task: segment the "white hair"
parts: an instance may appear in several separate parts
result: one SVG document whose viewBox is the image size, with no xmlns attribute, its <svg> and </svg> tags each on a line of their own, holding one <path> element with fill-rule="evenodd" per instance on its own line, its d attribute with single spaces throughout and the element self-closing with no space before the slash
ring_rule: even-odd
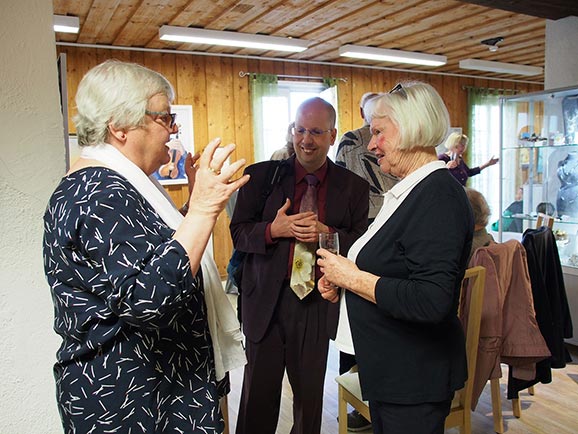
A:
<svg viewBox="0 0 578 434">
<path fill-rule="evenodd" d="M 367 102 L 364 109 L 370 119 L 389 117 L 399 130 L 399 149 L 410 149 L 418 147 L 436 147 L 442 142 L 446 135 L 449 127 L 449 113 L 442 99 L 438 93 L 431 85 L 421 82 L 406 82 L 398 85 L 392 93 L 383 93 Z"/>
<path fill-rule="evenodd" d="M 113 60 L 109 60 L 93 68 L 84 76 L 79 85 L 76 95 L 76 103 L 77 113 L 74 118 L 78 139 L 79 146 L 92 146 L 106 141 L 108 133 L 108 125 L 112 123 L 115 128 L 134 128 L 144 124 L 145 111 L 149 100 L 152 96 L 160 94 L 166 95 L 171 103 L 174 98 L 174 91 L 171 85 L 164 76 L 141 65 Z"/>
<path fill-rule="evenodd" d="M 445 148 L 451 151 L 455 149 L 460 143 L 460 142 L 464 144 L 464 147 L 467 147 L 468 142 L 468 138 L 466 135 L 456 132 L 452 132 L 447 138 L 444 144 Z"/>
</svg>

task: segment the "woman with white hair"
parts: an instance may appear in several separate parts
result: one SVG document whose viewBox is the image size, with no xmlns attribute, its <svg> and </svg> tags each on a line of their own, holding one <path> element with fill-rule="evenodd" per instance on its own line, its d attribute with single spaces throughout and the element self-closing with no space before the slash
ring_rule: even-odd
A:
<svg viewBox="0 0 578 434">
<path fill-rule="evenodd" d="M 339 288 L 343 288 L 363 398 L 369 402 L 373 431 L 377 434 L 442 434 L 454 392 L 462 387 L 467 376 L 464 334 L 457 313 L 461 282 L 466 268 L 472 240 L 473 224 L 472 213 L 464 190 L 451 176 L 444 163 L 437 159 L 435 147 L 445 137 L 449 123 L 449 116 L 441 96 L 427 83 L 413 82 L 398 85 L 391 91 L 369 101 L 365 108 L 370 113 L 372 138 L 368 147 L 375 155 L 382 171 L 397 176 L 401 180 L 385 194 L 384 203 L 374 222 L 350 249 L 347 259 L 323 249 L 317 251 L 324 276 L 319 280 L 319 289 L 325 299 L 336 301 Z"/>
<path fill-rule="evenodd" d="M 499 159 L 493 157 L 485 163 L 477 167 L 471 168 L 468 167 L 463 158 L 463 154 L 467 148 L 468 142 L 468 137 L 464 134 L 453 132 L 447 138 L 444 145 L 448 152 L 439 155 L 438 158 L 446 163 L 446 167 L 449 169 L 451 174 L 465 187 L 469 177 L 479 174 L 484 169 L 497 163 L 498 163 Z"/>
<path fill-rule="evenodd" d="M 76 96 L 77 113 L 75 122 L 82 155 L 62 180 L 51 197 L 44 218 L 44 262 L 55 310 L 54 329 L 63 338 L 54 369 L 58 405 L 65 433 L 144 432 L 222 433 L 224 423 L 219 407 L 218 381 L 226 378 L 227 371 L 245 363 L 239 324 L 222 288 L 219 275 L 211 256 L 204 252 L 218 216 L 232 193 L 248 181 L 248 176 L 228 182 L 244 165 L 243 159 L 224 167 L 224 162 L 234 149 L 234 145 L 225 146 L 220 154 L 215 152 L 220 140 L 211 141 L 201 156 L 187 156 L 186 169 L 191 193 L 184 218 L 152 175 L 159 167 L 169 161 L 167 142 L 177 128 L 171 108 L 174 90 L 165 77 L 140 65 L 108 60 L 90 70 L 80 82 Z"/>
<path fill-rule="evenodd" d="M 473 212 L 474 220 L 474 232 L 471 249 L 470 258 L 477 249 L 488 245 L 494 242 L 492 235 L 487 232 L 486 228 L 488 225 L 491 214 L 490 208 L 484 196 L 478 191 L 474 189 L 466 187 L 465 190 Z"/>
</svg>

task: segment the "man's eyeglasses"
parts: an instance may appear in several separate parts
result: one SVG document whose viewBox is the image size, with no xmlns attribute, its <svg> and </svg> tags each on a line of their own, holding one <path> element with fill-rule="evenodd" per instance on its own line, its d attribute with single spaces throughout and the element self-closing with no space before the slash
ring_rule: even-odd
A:
<svg viewBox="0 0 578 434">
<path fill-rule="evenodd" d="M 144 110 L 146 111 L 144 112 L 154 118 L 155 122 L 158 118 L 167 128 L 172 130 L 174 127 L 177 113 L 160 112 Z"/>
<path fill-rule="evenodd" d="M 399 92 L 402 97 L 406 99 L 407 99 L 407 94 L 404 88 L 400 82 L 389 91 L 389 94 L 393 94 L 394 93 Z"/>
<path fill-rule="evenodd" d="M 315 129 L 308 129 L 301 127 L 294 127 L 291 129 L 292 135 L 297 136 L 303 136 L 307 133 L 308 133 L 313 137 L 318 137 L 332 130 L 332 129 L 323 130 L 314 128 Z"/>
</svg>

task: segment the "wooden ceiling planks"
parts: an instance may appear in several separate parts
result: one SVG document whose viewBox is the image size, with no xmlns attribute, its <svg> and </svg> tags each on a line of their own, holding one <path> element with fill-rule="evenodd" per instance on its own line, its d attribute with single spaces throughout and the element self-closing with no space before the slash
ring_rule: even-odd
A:
<svg viewBox="0 0 578 434">
<path fill-rule="evenodd" d="M 85 44 L 108 45 L 230 54 L 345 64 L 369 65 L 487 77 L 493 77 L 497 74 L 459 69 L 459 60 L 473 58 L 544 67 L 545 20 L 526 14 L 521 14 L 456 0 L 362 0 L 356 1 L 340 0 L 96 0 L 79 2 L 75 0 L 53 0 L 54 14 L 79 16 L 81 23 L 80 35 L 55 34 L 57 41 Z M 280 36 L 290 36 L 311 41 L 310 48 L 302 53 L 291 54 L 283 52 L 208 46 L 162 41 L 158 39 L 158 29 L 164 24 Z M 444 55 L 448 57 L 447 65 L 435 68 L 348 59 L 338 56 L 338 48 L 345 44 L 366 45 Z M 491 52 L 481 44 L 481 40 L 497 36 L 506 38 L 497 52 Z M 526 77 L 510 75 L 506 77 L 538 82 L 543 82 L 543 76 Z"/>
<path fill-rule="evenodd" d="M 303 36 L 306 38 L 318 41 L 303 54 L 303 58 L 312 59 L 317 59 L 337 61 L 339 60 L 338 50 L 339 46 L 347 44 L 359 45 L 360 40 L 370 36 L 384 31 L 383 22 L 399 11 L 404 9 L 411 5 L 422 3 L 424 0 L 410 0 L 403 2 L 396 2 L 392 7 L 386 7 L 382 4 L 374 4 L 364 9 L 355 11 L 347 20 L 336 20 L 323 27 L 318 27 Z"/>
<path fill-rule="evenodd" d="M 112 45 L 144 47 L 152 38 L 158 38 L 159 23 L 170 22 L 173 17 L 188 3 L 188 0 L 155 0 L 155 2 L 141 2 L 139 6 L 134 12 L 115 39 Z"/>
</svg>

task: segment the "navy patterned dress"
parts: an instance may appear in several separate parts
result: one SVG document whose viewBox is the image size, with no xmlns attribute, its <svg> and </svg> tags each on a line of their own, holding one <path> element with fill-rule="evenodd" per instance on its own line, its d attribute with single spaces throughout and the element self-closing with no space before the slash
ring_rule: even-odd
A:
<svg viewBox="0 0 578 434">
<path fill-rule="evenodd" d="M 191 274 L 188 258 L 182 246 L 171 238 L 174 232 L 125 178 L 106 168 L 86 168 L 63 178 L 50 200 L 44 218 L 44 263 L 55 309 L 55 330 L 63 339 L 54 368 L 58 406 L 66 433 L 221 433 L 224 425 L 219 408 L 212 347 L 206 317 L 202 278 Z"/>
</svg>

